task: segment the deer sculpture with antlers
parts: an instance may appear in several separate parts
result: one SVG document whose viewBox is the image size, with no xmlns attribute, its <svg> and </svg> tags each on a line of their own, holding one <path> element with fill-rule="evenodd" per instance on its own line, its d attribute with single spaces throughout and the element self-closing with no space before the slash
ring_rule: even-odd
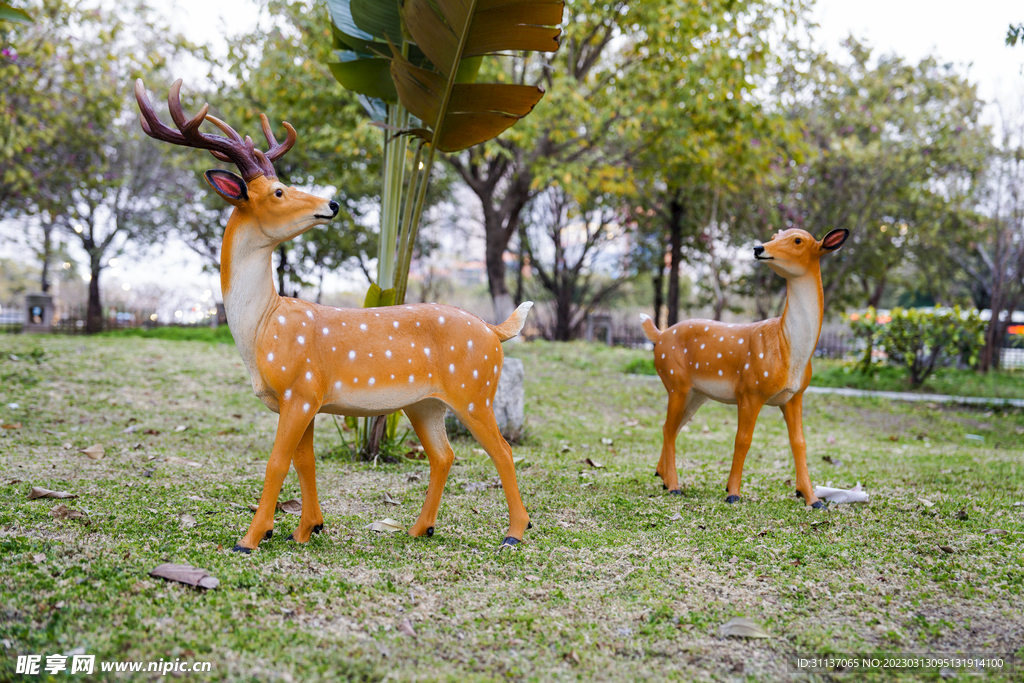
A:
<svg viewBox="0 0 1024 683">
<path fill-rule="evenodd" d="M 519 494 L 511 449 L 500 433 L 492 408 L 503 361 L 502 342 L 519 335 L 532 303 L 523 303 L 503 324 L 493 326 L 457 308 L 432 304 L 404 305 L 371 309 L 340 309 L 279 296 L 273 284 L 271 261 L 276 246 L 336 217 L 339 204 L 300 191 L 277 180 L 273 164 L 296 142 L 296 130 L 286 122 L 287 138 L 278 144 L 264 114 L 260 121 L 270 149 L 260 152 L 248 136 L 244 140 L 226 123 L 208 114 L 208 104 L 189 120 L 180 105 L 181 79 L 172 84 L 167 104 L 177 131 L 160 122 L 139 79 L 134 86 L 144 132 L 157 140 L 210 151 L 219 160 L 235 163 L 242 177 L 220 169 L 205 172 L 212 189 L 234 207 L 225 229 L 221 255 L 221 285 L 229 326 L 251 378 L 254 391 L 267 407 L 279 414 L 278 430 L 267 467 L 261 501 L 246 534 L 233 549 L 247 553 L 272 536 L 277 498 L 290 465 L 294 463 L 303 497 L 300 521 L 290 539 L 304 544 L 324 526 L 317 495 L 313 443 L 315 414 L 326 413 L 366 417 L 404 410 L 429 457 L 430 477 L 423 509 L 408 533 L 413 536 L 433 535 L 442 493 L 454 456 L 445 431 L 444 414 L 449 406 L 488 453 L 498 470 L 509 508 L 509 528 L 499 549 L 519 544 L 530 521 Z M 202 134 L 199 126 L 207 119 L 228 136 Z"/>
<path fill-rule="evenodd" d="M 770 242 L 754 247 L 755 260 L 766 261 L 771 269 L 788 281 L 786 305 L 782 317 L 746 324 L 731 324 L 708 320 L 687 320 L 660 331 L 648 316 L 641 314 L 642 327 L 648 339 L 654 343 L 655 367 L 668 393 L 668 408 L 663 430 L 663 449 L 656 471 L 671 494 L 681 494 L 676 471 L 675 440 L 680 430 L 709 398 L 738 407 L 738 423 L 732 465 L 727 485 L 727 504 L 739 501 L 743 466 L 760 410 L 766 404 L 782 408 L 795 461 L 797 492 L 815 509 L 823 506 L 814 493 L 806 462 L 806 448 L 802 424 L 802 397 L 811 379 L 811 358 L 820 335 L 824 306 L 819 259 L 841 247 L 850 233 L 845 229 L 832 230 L 820 242 L 805 230 L 791 229 L 775 234 Z"/>
</svg>

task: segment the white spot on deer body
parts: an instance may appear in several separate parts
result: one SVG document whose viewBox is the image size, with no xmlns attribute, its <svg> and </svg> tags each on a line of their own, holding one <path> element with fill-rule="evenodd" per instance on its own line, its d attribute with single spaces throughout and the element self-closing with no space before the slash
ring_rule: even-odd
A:
<svg viewBox="0 0 1024 683">
<path fill-rule="evenodd" d="M 274 357 L 274 355 L 271 351 L 271 353 L 268 353 L 267 358 L 268 361 L 273 361 Z"/>
<path fill-rule="evenodd" d="M 281 368 L 282 371 L 285 371 L 287 367 L 283 366 Z"/>
<path fill-rule="evenodd" d="M 454 351 L 454 346 L 450 346 L 450 350 L 453 351 Z"/>
<path fill-rule="evenodd" d="M 304 344 L 305 342 L 305 340 L 303 336 L 299 336 L 298 335 L 297 340 L 299 344 Z"/>
<path fill-rule="evenodd" d="M 759 358 L 762 358 L 762 360 L 764 356 L 763 352 L 761 353 L 759 353 Z"/>
<path fill-rule="evenodd" d="M 311 319 L 314 317 L 312 311 L 307 309 L 305 312 L 307 316 Z"/>
<path fill-rule="evenodd" d="M 468 340 L 467 345 L 468 349 L 472 349 L 473 345 L 473 341 L 472 340 Z"/>
<path fill-rule="evenodd" d="M 766 370 L 764 373 L 765 378 L 766 377 L 768 376 L 768 372 Z"/>
<path fill-rule="evenodd" d="M 307 325 L 305 324 L 307 323 L 303 322 L 300 324 L 304 327 Z"/>
<path fill-rule="evenodd" d="M 477 370 L 473 370 L 473 377 L 476 378 L 478 377 L 478 372 Z"/>
<path fill-rule="evenodd" d="M 409 377 L 409 383 L 413 383 L 414 381 L 414 377 L 415 376 L 411 375 Z"/>
<path fill-rule="evenodd" d="M 336 351 L 336 347 L 333 347 L 332 345 L 332 352 L 335 351 Z"/>
<path fill-rule="evenodd" d="M 749 367 L 749 363 L 744 365 L 744 369 L 748 369 Z"/>
<path fill-rule="evenodd" d="M 704 349 L 705 348 L 705 344 L 701 344 L 700 349 Z"/>
<path fill-rule="evenodd" d="M 374 356 L 372 355 L 374 354 L 370 353 L 367 355 L 371 358 Z"/>
<path fill-rule="evenodd" d="M 428 373 L 428 378 L 432 378 L 432 373 Z"/>
<path fill-rule="evenodd" d="M 274 339 L 278 339 L 278 335 L 277 337 L 276 333 L 273 337 Z"/>
<path fill-rule="evenodd" d="M 353 378 L 353 383 L 358 383 L 358 378 Z"/>
<path fill-rule="evenodd" d="M 413 343 L 415 342 L 411 343 L 411 348 L 414 348 L 415 347 L 415 343 Z"/>
<path fill-rule="evenodd" d="M 465 383 L 462 383 L 461 386 L 461 388 L 465 388 Z"/>
<path fill-rule="evenodd" d="M 291 397 L 292 393 L 291 389 L 287 389 L 284 394 L 284 397 L 285 399 L 289 399 Z"/>
<path fill-rule="evenodd" d="M 365 331 L 367 330 L 367 325 L 365 324 L 360 324 L 360 330 Z"/>
<path fill-rule="evenodd" d="M 720 342 L 724 341 L 724 336 L 723 336 L 721 337 L 720 338 Z"/>
<path fill-rule="evenodd" d="M 493 371 L 495 375 L 497 372 L 497 367 L 496 364 L 493 368 Z"/>
<path fill-rule="evenodd" d="M 393 323 L 393 327 L 396 329 L 400 328 L 399 327 L 399 323 L 398 321 L 394 321 Z"/>
<path fill-rule="evenodd" d="M 445 318 L 442 316 L 441 315 L 438 319 L 439 323 L 443 324 L 445 322 Z"/>
<path fill-rule="evenodd" d="M 325 336 L 329 334 L 329 329 L 326 327 L 324 327 L 322 331 L 322 332 Z"/>
<path fill-rule="evenodd" d="M 454 364 L 450 364 L 449 366 L 449 370 L 452 374 L 453 373 L 455 372 L 455 368 Z"/>
<path fill-rule="evenodd" d="M 368 380 L 368 384 L 372 386 L 373 385 L 375 384 L 375 379 L 374 377 L 370 377 Z"/>
<path fill-rule="evenodd" d="M 666 359 L 664 358 L 666 357 L 664 353 L 661 356 L 662 359 Z"/>
<path fill-rule="evenodd" d="M 278 322 L 282 324 L 285 322 L 285 317 L 283 316 L 278 316 Z"/>
<path fill-rule="evenodd" d="M 744 339 L 742 338 L 740 338 L 738 342 L 741 346 L 744 342 Z"/>
<path fill-rule="evenodd" d="M 389 359 L 392 357 L 392 353 L 390 350 L 386 350 L 385 353 L 386 358 L 390 358 Z"/>
<path fill-rule="evenodd" d="M 695 367 L 697 368 L 695 369 L 699 369 L 699 362 L 697 362 Z"/>
<path fill-rule="evenodd" d="M 718 353 L 717 356 L 718 358 L 722 358 L 722 354 L 720 353 Z"/>
<path fill-rule="evenodd" d="M 424 351 L 425 355 L 429 358 L 430 354 L 430 349 L 426 347 L 425 346 Z"/>
<path fill-rule="evenodd" d="M 335 386 L 336 389 L 340 389 L 342 384 L 341 381 L 336 381 Z"/>
<path fill-rule="evenodd" d="M 305 374 L 307 380 L 311 380 L 312 378 L 312 374 L 311 372 L 307 372 L 306 375 Z"/>
<path fill-rule="evenodd" d="M 393 373 L 390 377 L 391 379 L 395 379 L 395 375 Z"/>
<path fill-rule="evenodd" d="M 310 363 L 311 362 L 309 358 L 307 358 L 307 363 Z"/>
<path fill-rule="evenodd" d="M 349 358 L 354 360 L 356 356 L 356 354 L 354 350 L 352 351 L 350 351 L 348 355 Z"/>
<path fill-rule="evenodd" d="M 484 359 L 486 360 L 488 359 L 488 355 L 485 354 Z"/>
<path fill-rule="evenodd" d="M 469 411 L 471 411 L 474 409 L 474 405 L 473 403 L 469 403 L 468 408 Z"/>
<path fill-rule="evenodd" d="M 723 375 L 723 371 L 721 370 L 720 369 L 718 373 L 721 377 Z"/>
<path fill-rule="evenodd" d="M 310 404 L 309 403 L 305 403 L 303 406 L 303 408 L 304 412 L 308 412 L 310 408 Z"/>
<path fill-rule="evenodd" d="M 379 313 L 375 313 L 375 317 L 380 317 L 380 314 Z"/>
<path fill-rule="evenodd" d="M 490 400 L 489 398 L 485 400 L 485 405 L 489 407 L 490 405 Z"/>
<path fill-rule="evenodd" d="M 704 331 L 708 331 L 709 329 L 709 327 L 707 326 L 705 326 Z"/>
<path fill-rule="evenodd" d="M 420 326 L 420 322 L 416 321 L 418 322 L 415 323 L 417 327 Z"/>
</svg>

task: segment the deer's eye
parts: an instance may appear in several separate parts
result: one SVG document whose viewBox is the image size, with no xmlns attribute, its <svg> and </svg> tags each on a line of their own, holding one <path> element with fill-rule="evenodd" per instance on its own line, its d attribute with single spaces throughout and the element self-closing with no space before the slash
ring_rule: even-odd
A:
<svg viewBox="0 0 1024 683">
<path fill-rule="evenodd" d="M 800 238 L 796 238 L 794 243 L 798 245 L 802 243 L 802 241 Z"/>
<path fill-rule="evenodd" d="M 275 192 L 275 196 L 279 198 L 283 196 L 283 190 L 279 189 L 278 188 Z"/>
</svg>

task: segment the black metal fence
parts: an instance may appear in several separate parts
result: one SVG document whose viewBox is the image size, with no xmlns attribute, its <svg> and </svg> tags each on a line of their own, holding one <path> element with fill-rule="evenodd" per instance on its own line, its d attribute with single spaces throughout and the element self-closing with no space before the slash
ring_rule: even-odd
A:
<svg viewBox="0 0 1024 683">
<path fill-rule="evenodd" d="M 141 328 L 152 328 L 160 325 L 155 318 L 155 311 L 117 306 L 105 307 L 102 322 L 104 331 L 120 329 Z M 59 334 L 85 334 L 87 312 L 85 307 L 57 307 L 51 326 L 51 332 Z M 19 333 L 24 330 L 27 318 L 27 312 L 23 307 L 3 306 L 0 310 L 0 333 Z"/>
</svg>

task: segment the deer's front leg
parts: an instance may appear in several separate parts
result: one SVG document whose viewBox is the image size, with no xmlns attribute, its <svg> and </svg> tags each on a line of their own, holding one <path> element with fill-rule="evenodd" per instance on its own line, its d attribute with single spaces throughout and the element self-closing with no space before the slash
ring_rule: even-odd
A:
<svg viewBox="0 0 1024 683">
<path fill-rule="evenodd" d="M 298 477 L 301 490 L 302 502 L 302 511 L 298 528 L 289 536 L 289 540 L 306 543 L 313 533 L 319 533 L 323 527 L 323 516 L 319 505 L 316 484 L 316 478 L 315 459 L 313 447 L 314 425 L 316 419 L 311 419 L 296 449 L 293 461 Z"/>
<path fill-rule="evenodd" d="M 733 460 L 727 486 L 727 503 L 733 503 L 740 500 L 740 493 L 742 474 L 745 458 L 751 444 L 753 433 L 760 410 L 764 402 L 758 397 L 740 395 L 738 399 L 738 426 L 735 440 Z"/>
<path fill-rule="evenodd" d="M 273 531 L 274 515 L 279 494 L 294 453 L 316 411 L 309 404 L 299 400 L 283 401 L 280 408 L 278 428 L 274 445 L 266 470 L 265 481 L 260 503 L 247 533 L 234 547 L 234 551 L 248 553 L 257 547 L 260 541 L 270 537 Z"/>
<path fill-rule="evenodd" d="M 791 400 L 780 406 L 787 424 L 790 443 L 794 458 L 796 477 L 796 487 L 799 494 L 805 499 L 806 503 L 815 508 L 821 508 L 824 504 L 815 496 L 809 475 L 806 459 L 806 447 L 802 424 L 802 401 L 803 391 L 792 396 Z"/>
</svg>

